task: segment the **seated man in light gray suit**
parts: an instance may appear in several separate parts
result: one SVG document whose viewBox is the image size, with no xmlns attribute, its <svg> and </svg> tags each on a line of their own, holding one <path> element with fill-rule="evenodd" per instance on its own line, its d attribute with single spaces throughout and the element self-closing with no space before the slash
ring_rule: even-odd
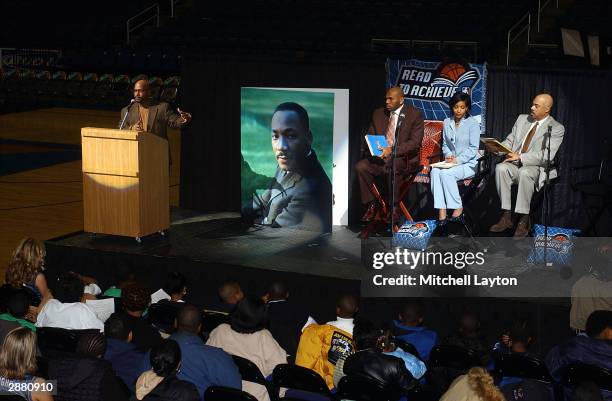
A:
<svg viewBox="0 0 612 401">
<path fill-rule="evenodd" d="M 278 164 L 274 178 L 261 197 L 254 197 L 253 210 L 259 214 L 258 222 L 276 227 L 289 227 L 324 232 L 331 232 L 332 208 L 332 188 L 329 178 L 320 164 L 312 147 L 313 137 L 310 130 L 308 112 L 297 103 L 281 103 L 273 113 L 271 123 L 271 135 L 272 149 Z"/>
<path fill-rule="evenodd" d="M 553 104 L 553 98 L 548 94 L 539 94 L 532 101 L 531 113 L 519 115 L 510 134 L 502 143 L 513 151 L 507 155 L 504 162 L 497 164 L 495 171 L 496 186 L 503 212 L 500 220 L 489 229 L 493 232 L 500 232 L 513 227 L 511 209 L 511 185 L 518 184 L 518 193 L 514 212 L 520 216 L 514 235 L 514 239 L 521 239 L 528 235 L 530 228 L 529 216 L 531 199 L 534 192 L 542 187 L 545 179 L 545 170 L 547 158 L 547 133 L 550 129 L 550 158 L 553 159 L 563 141 L 564 131 L 564 126 L 549 115 Z M 550 172 L 550 178 L 554 178 L 558 175 L 554 168 Z"/>
</svg>

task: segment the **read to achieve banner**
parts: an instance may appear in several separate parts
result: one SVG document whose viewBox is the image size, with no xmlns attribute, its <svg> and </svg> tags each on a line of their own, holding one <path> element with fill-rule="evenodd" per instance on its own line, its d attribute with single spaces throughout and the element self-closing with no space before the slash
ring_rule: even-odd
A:
<svg viewBox="0 0 612 401">
<path fill-rule="evenodd" d="M 481 132 L 485 132 L 486 92 L 486 81 L 487 73 L 486 64 L 471 64 L 453 61 L 447 62 L 426 62 L 412 59 L 406 60 L 387 59 L 387 87 L 398 86 L 404 91 L 405 103 L 413 105 L 423 113 L 425 121 L 425 133 L 421 155 L 421 163 L 426 166 L 430 161 L 429 156 L 440 152 L 442 138 L 443 120 L 451 115 L 448 102 L 453 95 L 459 91 L 469 94 L 471 98 L 471 107 L 470 114 L 480 122 Z M 416 181 L 429 182 L 427 175 L 421 175 Z"/>
</svg>

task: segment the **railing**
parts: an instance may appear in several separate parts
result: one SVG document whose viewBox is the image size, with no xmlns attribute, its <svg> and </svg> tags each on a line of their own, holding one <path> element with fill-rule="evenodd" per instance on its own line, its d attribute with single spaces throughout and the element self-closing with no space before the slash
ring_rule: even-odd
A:
<svg viewBox="0 0 612 401">
<path fill-rule="evenodd" d="M 520 18 L 507 32 L 507 45 L 506 64 L 508 67 L 510 56 L 510 48 L 511 44 L 515 42 L 527 29 L 527 45 L 531 45 L 531 12 L 528 12 Z M 538 0 L 537 13 L 537 32 L 540 33 L 540 25 L 542 12 L 545 10 L 551 1 L 552 0 L 546 0 L 542 5 L 542 0 Z M 559 0 L 556 0 L 556 7 L 559 8 Z M 526 25 L 522 25 L 525 21 L 527 19 Z M 513 34 L 514 30 L 519 30 Z"/>
<path fill-rule="evenodd" d="M 506 65 L 509 66 L 510 48 L 511 44 L 527 30 L 527 43 L 529 43 L 530 32 L 531 22 L 531 13 L 527 12 L 524 16 L 519 19 L 508 31 L 507 36 L 507 46 Z M 513 36 L 511 33 L 520 28 Z M 526 24 L 521 26 L 525 21 L 526 19 Z"/>
<path fill-rule="evenodd" d="M 159 5 L 160 4 L 156 3 L 137 14 L 127 20 L 126 25 L 126 44 L 129 45 L 130 43 L 130 37 L 133 32 L 139 29 L 154 20 L 157 28 L 159 28 L 160 20 L 160 14 Z"/>
</svg>

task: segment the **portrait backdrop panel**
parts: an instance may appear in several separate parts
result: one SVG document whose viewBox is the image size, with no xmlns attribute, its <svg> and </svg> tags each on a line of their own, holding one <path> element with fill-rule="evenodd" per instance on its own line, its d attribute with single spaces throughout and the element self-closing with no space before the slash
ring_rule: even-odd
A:
<svg viewBox="0 0 612 401">
<path fill-rule="evenodd" d="M 278 164 L 272 142 L 272 133 L 271 122 L 274 111 L 278 105 L 289 102 L 296 103 L 304 108 L 308 114 L 310 130 L 312 134 L 312 156 L 316 157 L 328 180 L 333 183 L 333 191 L 344 196 L 337 197 L 333 209 L 333 224 L 348 224 L 347 209 L 348 197 L 343 195 L 348 192 L 348 171 L 347 167 L 348 153 L 348 90 L 338 89 L 268 88 L 242 87 L 241 93 L 241 202 L 243 215 L 251 214 L 251 209 L 261 204 L 263 198 L 270 204 L 270 190 L 280 180 L 276 176 Z M 327 207 L 332 208 L 332 199 L 330 195 Z M 337 143 L 346 145 L 335 148 Z"/>
</svg>

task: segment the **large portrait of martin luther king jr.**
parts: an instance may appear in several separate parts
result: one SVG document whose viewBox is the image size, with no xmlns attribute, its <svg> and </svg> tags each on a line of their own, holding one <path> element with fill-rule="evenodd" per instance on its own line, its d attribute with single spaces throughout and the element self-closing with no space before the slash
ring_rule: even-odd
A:
<svg viewBox="0 0 612 401">
<path fill-rule="evenodd" d="M 255 222 L 273 227 L 282 227 L 303 229 L 312 231 L 327 232 L 331 231 L 332 213 L 332 188 L 330 180 L 322 167 L 312 146 L 314 139 L 310 127 L 309 117 L 305 108 L 295 102 L 287 102 L 278 105 L 272 114 L 270 125 L 271 151 L 277 162 L 277 167 L 273 178 L 261 196 L 253 195 L 253 210 L 257 216 Z"/>
</svg>

